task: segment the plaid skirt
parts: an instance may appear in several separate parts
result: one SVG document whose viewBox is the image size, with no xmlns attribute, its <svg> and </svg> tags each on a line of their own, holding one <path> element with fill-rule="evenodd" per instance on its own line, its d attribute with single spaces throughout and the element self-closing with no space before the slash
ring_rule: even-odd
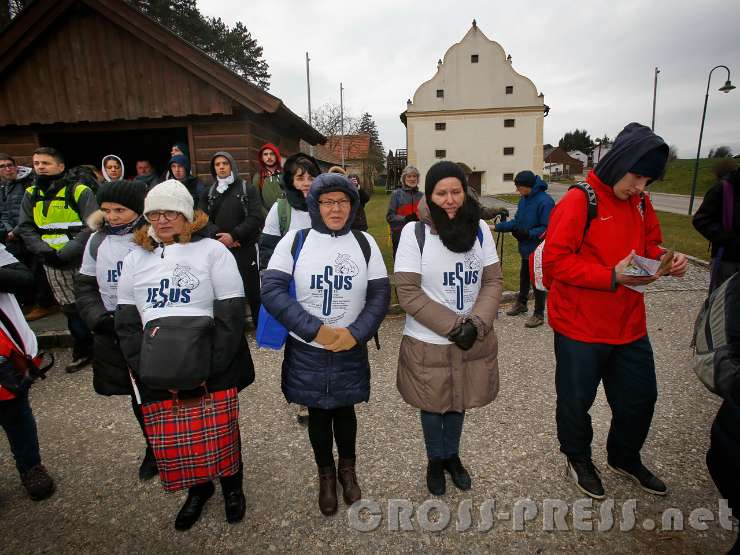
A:
<svg viewBox="0 0 740 555">
<path fill-rule="evenodd" d="M 61 305 L 69 305 L 75 303 L 74 286 L 74 279 L 80 268 L 66 269 L 55 268 L 48 266 L 44 266 L 45 272 L 56 302 Z"/>
<path fill-rule="evenodd" d="M 241 458 L 240 434 L 238 421 L 239 411 L 237 388 L 209 393 L 195 399 L 158 401 L 142 404 L 145 429 L 157 462 L 160 479 L 166 491 L 178 491 L 222 477 L 234 475 L 239 471 Z"/>
</svg>

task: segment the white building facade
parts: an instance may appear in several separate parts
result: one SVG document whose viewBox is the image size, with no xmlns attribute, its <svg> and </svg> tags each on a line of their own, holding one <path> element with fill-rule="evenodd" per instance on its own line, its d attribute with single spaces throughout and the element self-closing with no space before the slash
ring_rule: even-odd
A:
<svg viewBox="0 0 740 555">
<path fill-rule="evenodd" d="M 496 194 L 514 191 L 513 176 L 520 171 L 529 169 L 540 175 L 543 169 L 543 141 L 544 95 L 539 93 L 531 80 L 515 71 L 501 46 L 487 38 L 473 21 L 473 25 L 460 42 L 449 48 L 438 65 L 436 74 L 428 81 L 419 86 L 402 117 L 407 127 L 407 146 L 409 163 L 418 167 L 423 176 L 430 166 L 442 159 L 465 163 L 470 173 L 470 184 L 484 194 Z"/>
</svg>

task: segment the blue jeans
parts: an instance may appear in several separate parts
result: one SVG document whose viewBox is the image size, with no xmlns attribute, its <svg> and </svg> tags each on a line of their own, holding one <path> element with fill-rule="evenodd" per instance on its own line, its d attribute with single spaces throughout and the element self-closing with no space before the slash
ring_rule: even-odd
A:
<svg viewBox="0 0 740 555">
<path fill-rule="evenodd" d="M 421 409 L 420 414 L 427 455 L 429 459 L 444 459 L 458 455 L 461 435 L 463 426 L 464 416 L 464 412 L 448 412 L 443 414 L 428 412 Z"/>
<path fill-rule="evenodd" d="M 36 425 L 27 394 L 11 400 L 0 401 L 0 424 L 6 433 L 19 473 L 23 474 L 35 466 L 41 463 Z"/>
<path fill-rule="evenodd" d="M 647 336 L 628 344 L 614 345 L 599 343 L 587 343 L 571 339 L 555 332 L 555 348 L 556 366 L 555 381 L 557 396 L 556 411 L 557 431 L 561 451 L 570 458 L 590 458 L 593 433 L 589 411 L 594 401 L 599 383 L 603 381 L 606 397 L 612 412 L 612 418 L 606 446 L 609 463 L 625 466 L 640 463 L 640 451 L 648 434 L 657 397 L 657 385 L 652 348 Z"/>
</svg>

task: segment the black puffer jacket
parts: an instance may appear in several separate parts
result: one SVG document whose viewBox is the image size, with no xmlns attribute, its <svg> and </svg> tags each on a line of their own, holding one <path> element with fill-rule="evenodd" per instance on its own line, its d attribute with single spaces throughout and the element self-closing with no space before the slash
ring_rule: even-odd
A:
<svg viewBox="0 0 740 555">
<path fill-rule="evenodd" d="M 730 231 L 725 231 L 723 224 L 724 194 L 722 181 L 718 182 L 707 191 L 702 203 L 693 218 L 693 225 L 703 236 L 711 242 L 711 254 L 712 258 L 716 257 L 720 248 L 724 248 L 722 260 L 729 262 L 740 262 L 740 170 L 736 170 L 726 178 L 733 193 L 732 224 Z"/>
<path fill-rule="evenodd" d="M 255 380 L 254 366 L 245 336 L 245 297 L 214 300 L 213 309 L 214 328 L 212 334 L 212 344 L 210 377 L 205 381 L 208 391 L 218 391 L 236 387 L 240 390 L 246 387 Z M 119 304 L 116 311 L 115 326 L 120 342 L 120 346 L 129 367 L 138 378 L 139 358 L 142 346 L 143 332 L 142 320 L 136 306 Z M 206 239 L 205 232 L 209 218 L 199 209 L 195 214 L 190 241 L 194 243 Z M 167 256 L 148 234 L 148 224 L 135 233 L 134 240 L 146 250 L 151 251 L 157 250 L 156 256 Z M 139 379 L 138 386 L 143 402 L 171 399 L 171 393 L 166 390 L 149 388 L 141 384 Z M 181 398 L 202 396 L 203 388 L 178 391 Z M 192 346 L 182 345 L 184 350 Z"/>
<path fill-rule="evenodd" d="M 34 175 L 30 167 L 19 166 L 16 180 L 0 182 L 0 222 L 2 226 L 0 233 L 4 237 L 5 234 L 13 230 L 18 224 L 21 204 L 25 194 L 26 189 L 32 184 Z"/>
</svg>

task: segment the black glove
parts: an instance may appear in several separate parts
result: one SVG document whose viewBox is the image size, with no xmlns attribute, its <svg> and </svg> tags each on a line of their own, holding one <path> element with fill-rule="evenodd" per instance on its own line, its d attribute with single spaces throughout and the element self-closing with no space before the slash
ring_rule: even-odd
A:
<svg viewBox="0 0 740 555">
<path fill-rule="evenodd" d="M 458 346 L 461 350 L 469 350 L 474 344 L 477 338 L 477 329 L 471 320 L 465 320 L 463 323 L 455 327 L 450 333 L 447 338 Z"/>
<path fill-rule="evenodd" d="M 61 268 L 64 264 L 59 257 L 57 252 L 53 250 L 40 254 L 44 265 L 56 268 Z"/>
<path fill-rule="evenodd" d="M 115 335 L 115 318 L 113 313 L 109 312 L 104 315 L 98 322 L 95 326 L 93 330 L 96 334 L 105 335 Z"/>
<path fill-rule="evenodd" d="M 516 228 L 512 230 L 512 235 L 519 241 L 521 241 L 529 239 L 529 234 L 527 230 L 519 229 L 520 228 Z"/>
<path fill-rule="evenodd" d="M 419 219 L 415 213 L 413 213 L 406 216 L 405 216 L 404 221 L 405 223 L 416 222 L 414 221 L 419 221 Z"/>
</svg>

